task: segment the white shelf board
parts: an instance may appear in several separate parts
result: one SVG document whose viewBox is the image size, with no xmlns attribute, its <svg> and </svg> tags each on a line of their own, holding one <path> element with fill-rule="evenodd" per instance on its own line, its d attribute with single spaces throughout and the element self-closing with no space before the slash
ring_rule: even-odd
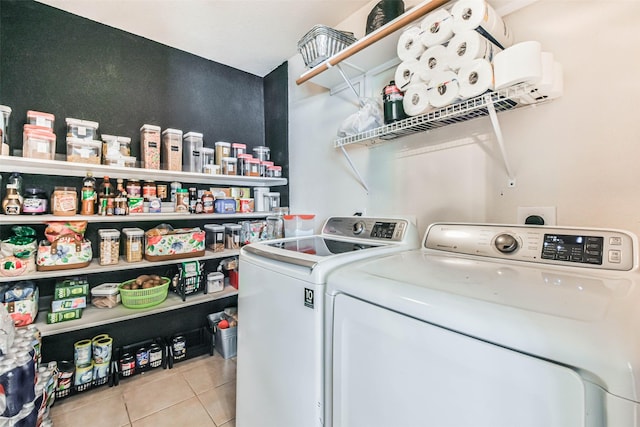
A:
<svg viewBox="0 0 640 427">
<path fill-rule="evenodd" d="M 205 294 L 201 293 L 187 296 L 186 301 L 182 301 L 181 297 L 176 294 L 169 292 L 166 300 L 157 306 L 143 309 L 133 309 L 127 308 L 120 304 L 112 308 L 98 308 L 89 305 L 83 310 L 81 318 L 69 321 L 51 324 L 46 323 L 46 311 L 39 312 L 35 325 L 37 326 L 43 336 L 50 336 L 83 329 L 99 326 L 106 324 L 129 320 L 179 309 L 207 302 L 237 295 L 239 291 L 231 286 L 227 286 L 220 292 Z"/>
<path fill-rule="evenodd" d="M 131 167 L 124 167 L 79 163 L 56 160 L 33 159 L 15 156 L 0 156 L 0 170 L 8 172 L 19 172 L 27 174 L 48 175 L 48 176 L 57 175 L 81 177 L 85 177 L 88 171 L 98 178 L 105 176 L 112 178 L 165 181 L 169 182 L 176 181 L 184 183 L 191 183 L 242 186 L 278 186 L 287 185 L 287 178 L 274 178 L 252 177 L 225 175 L 210 175 L 210 174 L 148 169 Z"/>
<path fill-rule="evenodd" d="M 252 213 L 216 214 L 163 213 L 132 214 L 120 216 L 82 215 L 65 216 L 47 215 L 8 215 L 0 214 L 0 226 L 14 224 L 41 224 L 53 221 L 87 221 L 91 223 L 138 222 L 180 220 L 228 220 L 251 219 L 260 219 L 265 218 L 271 213 L 267 212 L 256 212 Z"/>
<path fill-rule="evenodd" d="M 28 280 L 36 280 L 50 278 L 85 275 L 114 271 L 135 270 L 143 268 L 158 266 L 171 265 L 188 261 L 217 259 L 235 256 L 239 255 L 240 251 L 236 249 L 233 250 L 227 249 L 221 252 L 216 252 L 207 249 L 204 256 L 196 257 L 158 261 L 149 261 L 145 260 L 138 262 L 129 263 L 125 261 L 124 257 L 120 257 L 119 263 L 110 265 L 100 265 L 99 258 L 94 258 L 89 266 L 83 268 L 48 271 L 39 271 L 15 277 L 0 277 L 0 283 L 13 281 Z"/>
</svg>

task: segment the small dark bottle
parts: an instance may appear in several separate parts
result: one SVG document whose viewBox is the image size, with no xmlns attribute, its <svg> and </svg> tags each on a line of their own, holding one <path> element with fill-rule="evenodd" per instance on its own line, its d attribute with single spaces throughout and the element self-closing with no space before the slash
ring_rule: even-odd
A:
<svg viewBox="0 0 640 427">
<path fill-rule="evenodd" d="M 385 86 L 382 93 L 383 97 L 384 123 L 389 124 L 403 119 L 407 117 L 404 111 L 403 102 L 404 94 L 396 85 L 394 79 L 388 84 L 390 85 Z"/>
</svg>

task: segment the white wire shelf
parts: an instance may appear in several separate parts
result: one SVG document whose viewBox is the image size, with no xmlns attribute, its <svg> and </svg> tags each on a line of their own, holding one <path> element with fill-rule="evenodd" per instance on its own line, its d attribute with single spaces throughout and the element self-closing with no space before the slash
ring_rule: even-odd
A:
<svg viewBox="0 0 640 427">
<path fill-rule="evenodd" d="M 489 105 L 493 105 L 496 112 L 506 111 L 516 108 L 539 103 L 545 99 L 534 99 L 531 95 L 532 85 L 521 84 L 488 93 L 435 110 L 423 115 L 410 117 L 390 124 L 353 135 L 336 139 L 333 147 L 338 148 L 353 144 L 372 145 L 381 141 L 392 140 L 397 138 L 446 126 L 490 115 Z M 527 100 L 522 103 L 522 99 Z"/>
</svg>

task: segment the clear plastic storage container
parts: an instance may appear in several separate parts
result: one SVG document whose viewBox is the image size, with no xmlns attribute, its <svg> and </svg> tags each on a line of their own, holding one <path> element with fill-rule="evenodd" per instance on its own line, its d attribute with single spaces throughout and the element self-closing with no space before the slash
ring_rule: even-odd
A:
<svg viewBox="0 0 640 427">
<path fill-rule="evenodd" d="M 217 164 L 222 166 L 223 160 L 224 158 L 231 157 L 231 144 L 223 141 L 219 141 L 215 143 L 215 159 Z"/>
<path fill-rule="evenodd" d="M 23 157 L 50 160 L 55 160 L 56 139 L 56 135 L 52 132 L 41 130 L 34 130 L 28 129 L 23 132 Z"/>
<path fill-rule="evenodd" d="M 225 249 L 240 249 L 240 238 L 242 227 L 240 224 L 224 224 L 225 230 Z"/>
<path fill-rule="evenodd" d="M 4 105 L 0 105 L 0 155 L 10 155 L 10 146 L 8 136 L 9 120 L 12 110 L 10 107 Z"/>
<path fill-rule="evenodd" d="M 142 166 L 147 169 L 160 169 L 160 149 L 161 127 L 152 125 L 146 124 L 141 127 L 140 132 L 141 158 Z"/>
<path fill-rule="evenodd" d="M 253 156 L 261 161 L 269 161 L 270 159 L 270 151 L 269 147 L 263 146 L 258 146 L 253 148 Z"/>
<path fill-rule="evenodd" d="M 95 140 L 97 136 L 97 130 L 100 125 L 96 122 L 71 118 L 66 118 L 67 132 L 67 137 L 77 138 L 81 139 L 90 140 Z"/>
<path fill-rule="evenodd" d="M 203 147 L 203 134 L 196 132 L 187 132 L 183 138 L 183 166 L 182 164 L 183 171 L 201 173 L 203 169 L 203 165 L 201 151 Z"/>
<path fill-rule="evenodd" d="M 31 125 L 46 127 L 53 130 L 54 126 L 55 116 L 52 114 L 48 113 L 29 110 L 27 113 L 27 123 Z"/>
<path fill-rule="evenodd" d="M 100 229 L 98 232 L 100 239 L 100 265 L 108 265 L 117 264 L 119 261 L 119 253 L 120 231 L 116 229 Z"/>
<path fill-rule="evenodd" d="M 143 260 L 144 246 L 144 231 L 139 228 L 123 228 L 122 232 L 124 235 L 124 243 L 125 241 L 124 250 L 125 260 L 130 263 L 133 262 L 139 262 Z"/>
<path fill-rule="evenodd" d="M 237 159 L 233 157 L 223 157 L 222 160 L 222 174 L 225 175 L 237 175 Z"/>
<path fill-rule="evenodd" d="M 101 137 L 103 142 L 102 147 L 103 163 L 107 164 L 105 159 L 109 158 L 114 159 L 127 157 L 131 157 L 131 138 L 122 136 L 108 135 L 103 134 Z"/>
<path fill-rule="evenodd" d="M 182 149 L 182 136 L 183 132 L 181 130 L 168 128 L 162 132 L 162 158 L 163 170 L 182 171 L 182 162 L 183 158 Z"/>
<path fill-rule="evenodd" d="M 225 226 L 217 224 L 205 224 L 204 227 L 206 234 L 206 243 L 207 247 L 215 252 L 220 252 L 224 251 L 225 247 Z"/>
<path fill-rule="evenodd" d="M 101 164 L 101 159 L 102 145 L 100 141 L 88 140 L 72 137 L 66 137 L 67 149 L 67 161 L 72 162 L 80 163 Z"/>
</svg>

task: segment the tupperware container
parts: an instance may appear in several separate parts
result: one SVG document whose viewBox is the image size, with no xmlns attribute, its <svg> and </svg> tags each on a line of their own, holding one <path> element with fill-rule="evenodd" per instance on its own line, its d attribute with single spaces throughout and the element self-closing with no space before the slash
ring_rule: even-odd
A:
<svg viewBox="0 0 640 427">
<path fill-rule="evenodd" d="M 53 160 L 55 159 L 56 135 L 52 132 L 41 130 L 26 129 L 23 133 L 23 157 L 40 159 Z"/>
<path fill-rule="evenodd" d="M 168 128 L 162 132 L 162 160 L 163 170 L 182 171 L 182 166 L 183 156 L 182 151 L 183 147 L 182 140 L 182 136 L 183 132 L 181 130 Z"/>
<path fill-rule="evenodd" d="M 280 166 L 269 166 L 267 169 L 267 177 L 275 178 L 279 178 L 282 177 L 282 167 Z"/>
<path fill-rule="evenodd" d="M 217 224 L 205 224 L 204 227 L 206 234 L 206 246 L 215 252 L 220 252 L 224 251 L 225 247 L 225 226 Z"/>
<path fill-rule="evenodd" d="M 118 157 L 131 157 L 131 138 L 129 137 L 110 135 L 103 134 L 101 138 L 103 142 L 102 147 L 103 163 L 107 164 L 106 162 L 107 157 L 114 159 Z"/>
<path fill-rule="evenodd" d="M 158 126 L 146 124 L 141 127 L 140 132 L 141 158 L 142 166 L 147 169 L 160 169 L 160 160 L 161 128 Z"/>
<path fill-rule="evenodd" d="M 100 141 L 88 140 L 71 137 L 66 137 L 67 151 L 67 161 L 71 162 L 80 163 L 100 164 L 101 162 L 102 143 Z"/>
<path fill-rule="evenodd" d="M 119 261 L 119 253 L 120 231 L 116 229 L 99 229 L 98 232 L 100 239 L 100 259 L 99 261 L 100 265 L 108 265 L 117 264 Z"/>
<path fill-rule="evenodd" d="M 246 144 L 238 143 L 232 143 L 231 146 L 231 156 L 237 158 L 238 156 L 242 154 L 246 154 Z"/>
<path fill-rule="evenodd" d="M 215 150 L 212 148 L 207 147 L 203 147 L 202 149 L 201 147 L 201 155 L 203 168 L 203 172 L 208 173 L 210 172 L 205 171 L 205 167 L 208 165 L 215 165 Z"/>
<path fill-rule="evenodd" d="M 66 118 L 67 132 L 67 137 L 70 137 L 88 140 L 95 140 L 97 136 L 97 130 L 100 125 L 96 122 L 71 118 Z"/>
<path fill-rule="evenodd" d="M 258 146 L 253 148 L 253 156 L 261 161 L 269 161 L 270 159 L 270 151 L 269 147 L 263 146 Z"/>
<path fill-rule="evenodd" d="M 12 110 L 9 106 L 0 105 L 0 155 L 10 155 L 9 150 L 10 146 L 9 143 L 8 134 L 9 120 Z"/>
<path fill-rule="evenodd" d="M 201 173 L 203 170 L 203 165 L 201 153 L 201 149 L 203 148 L 203 134 L 196 132 L 187 132 L 183 138 L 183 143 L 182 160 L 183 158 L 182 170 L 186 172 L 192 172 Z"/>
<path fill-rule="evenodd" d="M 130 263 L 133 262 L 139 262 L 143 260 L 144 248 L 144 231 L 139 228 L 123 228 L 122 232 L 124 236 L 124 250 L 125 260 Z"/>
<path fill-rule="evenodd" d="M 223 159 L 227 157 L 231 157 L 231 144 L 227 142 L 221 141 L 215 142 L 215 160 L 217 164 L 222 166 Z"/>
<path fill-rule="evenodd" d="M 46 127 L 53 130 L 54 126 L 55 116 L 52 114 L 48 113 L 29 110 L 27 113 L 27 123 L 31 125 Z"/>
<path fill-rule="evenodd" d="M 91 301 L 93 305 L 99 308 L 112 308 L 121 303 L 121 299 L 119 289 L 118 290 L 119 283 L 105 283 L 91 288 Z"/>
<path fill-rule="evenodd" d="M 225 249 L 240 249 L 240 236 L 242 228 L 241 224 L 226 223 L 228 224 L 224 224 L 225 230 Z"/>
<path fill-rule="evenodd" d="M 284 237 L 311 236 L 314 232 L 314 222 L 315 214 L 299 215 L 284 215 Z"/>
<path fill-rule="evenodd" d="M 104 160 L 104 164 L 107 165 L 123 167 L 136 167 L 136 157 L 130 156 L 124 156 L 116 155 L 114 156 L 107 156 Z"/>
</svg>

